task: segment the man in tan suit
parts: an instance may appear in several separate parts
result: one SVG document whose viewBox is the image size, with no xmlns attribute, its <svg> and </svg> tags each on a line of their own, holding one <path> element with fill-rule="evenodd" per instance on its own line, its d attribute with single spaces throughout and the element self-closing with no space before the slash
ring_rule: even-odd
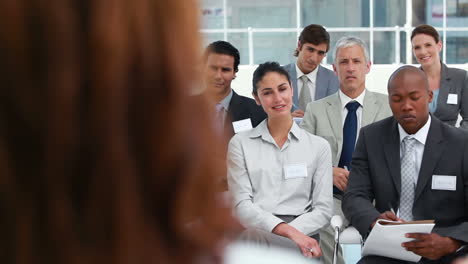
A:
<svg viewBox="0 0 468 264">
<path fill-rule="evenodd" d="M 333 68 L 340 82 L 340 89 L 337 93 L 308 104 L 301 126 L 312 134 L 323 137 L 329 142 L 332 153 L 334 196 L 334 214 L 340 215 L 344 218 L 341 208 L 341 201 L 343 193 L 347 185 L 352 154 L 360 128 L 392 115 L 388 103 L 387 95 L 373 92 L 366 89 L 365 82 L 366 75 L 370 70 L 371 64 L 365 42 L 355 37 L 343 37 L 336 43 Z M 334 240 L 334 230 L 329 226 L 320 232 L 320 244 L 323 252 L 324 264 L 332 263 Z M 340 250 L 337 263 L 344 263 Z"/>
</svg>

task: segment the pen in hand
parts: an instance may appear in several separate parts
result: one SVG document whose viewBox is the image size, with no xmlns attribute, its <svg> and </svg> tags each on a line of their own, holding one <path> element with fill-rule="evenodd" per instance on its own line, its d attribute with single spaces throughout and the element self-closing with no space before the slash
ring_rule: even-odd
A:
<svg viewBox="0 0 468 264">
<path fill-rule="evenodd" d="M 392 204 L 390 202 L 389 204 L 389 208 L 390 212 L 391 212 L 395 215 L 396 219 L 396 221 L 401 222 L 403 222 L 402 219 L 399 218 L 397 214 L 393 208 Z"/>
<path fill-rule="evenodd" d="M 391 213 L 392 211 L 393 215 L 394 213 L 396 217 L 396 214 L 391 203 L 389 203 L 389 207 L 391 209 L 389 209 Z"/>
</svg>

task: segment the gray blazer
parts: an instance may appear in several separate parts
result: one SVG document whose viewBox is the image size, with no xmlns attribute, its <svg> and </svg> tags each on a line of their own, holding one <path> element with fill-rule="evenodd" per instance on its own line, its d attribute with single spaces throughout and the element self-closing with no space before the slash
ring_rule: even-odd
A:
<svg viewBox="0 0 468 264">
<path fill-rule="evenodd" d="M 313 134 L 322 137 L 328 141 L 330 145 L 332 153 L 332 165 L 337 166 L 338 165 L 343 143 L 343 126 L 342 107 L 338 91 L 337 93 L 314 102 L 309 103 L 301 124 L 304 129 Z M 363 103 L 361 126 L 362 127 L 392 115 L 389 105 L 387 95 L 382 94 L 366 90 L 366 92 Z"/>
<path fill-rule="evenodd" d="M 442 63 L 440 85 L 436 111 L 433 114 L 442 121 L 450 125 L 454 126 L 458 118 L 458 114 L 460 114 L 462 118 L 460 125 L 461 128 L 468 130 L 468 75 L 466 71 L 461 69 L 447 67 L 446 65 Z M 448 94 L 457 94 L 457 104 L 447 104 Z"/>
<path fill-rule="evenodd" d="M 433 232 L 468 243 L 468 132 L 455 128 L 444 123 L 433 116 L 427 137 L 416 187 L 413 208 L 412 212 L 415 220 L 431 219 L 435 220 L 436 225 Z M 383 212 L 399 206 L 401 184 L 400 163 L 400 142 L 397 122 L 392 116 L 361 129 L 359 138 L 353 156 L 352 165 L 347 188 L 344 194 L 342 206 L 344 214 L 354 227 L 356 227 L 363 237 L 367 236 L 371 223 Z M 456 177 L 456 190 L 437 190 L 432 188 L 432 181 L 433 175 Z"/>
<path fill-rule="evenodd" d="M 339 82 L 337 77 L 334 72 L 330 70 L 319 65 L 317 75 L 315 95 L 315 101 L 330 95 L 338 91 L 339 87 Z M 292 85 L 293 89 L 293 104 L 292 111 L 297 110 L 299 105 L 299 99 L 297 84 L 297 79 L 296 64 L 292 63 L 282 67 L 288 72 Z"/>
</svg>

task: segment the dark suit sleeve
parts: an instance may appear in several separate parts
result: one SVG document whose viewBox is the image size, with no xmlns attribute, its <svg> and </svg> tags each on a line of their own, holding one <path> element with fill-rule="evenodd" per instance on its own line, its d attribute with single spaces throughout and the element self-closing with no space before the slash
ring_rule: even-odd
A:
<svg viewBox="0 0 468 264">
<path fill-rule="evenodd" d="M 460 93 L 461 95 L 460 110 L 460 114 L 462 118 L 461 122 L 460 123 L 460 128 L 467 130 L 468 130 L 468 72 L 466 72 L 462 85 Z"/>
<path fill-rule="evenodd" d="M 465 217 L 464 222 L 462 222 L 453 226 L 443 227 L 436 227 L 433 232 L 437 233 L 442 236 L 449 237 L 468 243 L 468 146 L 467 142 L 466 138 L 457 140 L 461 143 L 464 141 L 465 143 L 463 159 L 462 177 L 463 181 L 464 203 L 464 212 Z"/>
<path fill-rule="evenodd" d="M 254 102 L 251 106 L 252 120 L 251 118 L 252 124 L 252 126 L 255 127 L 260 123 L 266 118 L 267 118 L 267 114 L 264 111 L 262 107 L 258 105 Z"/>
<path fill-rule="evenodd" d="M 329 85 L 327 95 L 328 96 L 335 93 L 339 90 L 339 81 L 336 75 L 332 72 L 331 73 L 330 81 Z"/>
<path fill-rule="evenodd" d="M 372 187 L 372 181 L 370 173 L 368 155 L 372 155 L 372 153 L 368 153 L 368 148 L 366 138 L 365 129 L 361 129 L 356 148 L 353 154 L 352 167 L 349 178 L 348 185 L 343 197 L 342 208 L 345 216 L 356 229 L 360 232 L 363 237 L 366 237 L 371 225 L 377 218 L 380 214 L 373 205 L 374 194 Z"/>
<path fill-rule="evenodd" d="M 267 116 L 262 107 L 256 104 L 254 99 L 243 96 L 241 96 L 234 92 L 229 107 L 229 113 L 231 120 L 229 121 L 233 122 L 249 118 L 251 119 L 252 126 L 255 127 L 264 120 Z"/>
</svg>

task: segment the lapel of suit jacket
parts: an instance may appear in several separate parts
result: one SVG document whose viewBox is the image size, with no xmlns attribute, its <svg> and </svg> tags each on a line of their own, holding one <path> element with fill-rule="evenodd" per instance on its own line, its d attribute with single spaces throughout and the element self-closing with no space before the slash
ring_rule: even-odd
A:
<svg viewBox="0 0 468 264">
<path fill-rule="evenodd" d="M 437 100 L 437 107 L 435 113 L 437 113 L 441 107 L 438 107 L 445 105 L 447 101 L 449 92 L 450 92 L 450 79 L 448 68 L 443 62 L 439 62 L 441 63 L 441 76 L 439 88 L 439 94 Z M 420 67 L 418 67 L 422 70 L 424 69 Z"/>
<path fill-rule="evenodd" d="M 242 102 L 240 99 L 238 94 L 233 90 L 233 94 L 229 104 L 229 108 L 228 111 L 229 115 L 232 120 L 236 120 L 237 117 L 238 119 L 239 113 L 240 113 L 244 110 L 242 106 Z"/>
<path fill-rule="evenodd" d="M 286 69 L 289 74 L 289 75 L 293 90 L 293 107 L 292 111 L 298 109 L 299 105 L 299 101 L 298 97 L 299 97 L 297 85 L 297 78 L 296 65 L 295 63 L 291 63 L 291 64 L 285 66 Z"/>
<path fill-rule="evenodd" d="M 342 146 L 343 137 L 342 114 L 342 109 L 341 102 L 339 97 L 339 93 L 338 92 L 328 97 L 326 97 L 326 111 L 328 118 L 331 127 L 338 144 L 338 149 L 341 150 Z M 340 155 L 340 153 L 337 154 Z"/>
<path fill-rule="evenodd" d="M 316 79 L 316 85 L 314 98 L 316 98 L 313 100 L 317 100 L 319 98 L 323 98 L 326 96 L 328 85 L 328 80 L 324 74 L 324 70 L 322 66 L 320 64 L 318 67 Z"/>
<path fill-rule="evenodd" d="M 386 142 L 384 144 L 384 148 L 385 158 L 396 189 L 398 193 L 398 197 L 400 195 L 401 187 L 401 182 L 400 159 L 400 145 L 398 128 L 397 123 L 394 118 L 391 126 L 388 130 L 383 133 L 387 134 L 386 138 Z"/>
<path fill-rule="evenodd" d="M 444 139 L 441 127 L 441 123 L 437 118 L 431 117 L 431 123 L 425 145 L 417 183 L 415 193 L 415 202 L 423 191 L 426 184 L 432 178 L 433 172 L 443 152 L 444 152 L 445 146 L 443 143 Z"/>
<path fill-rule="evenodd" d="M 243 114 L 246 110 L 248 110 L 243 107 L 242 106 L 242 100 L 240 100 L 240 96 L 233 90 L 233 93 L 229 106 L 227 117 L 225 120 L 225 131 L 227 131 L 231 136 L 235 134 L 233 129 L 232 122 L 241 118 L 239 117 L 244 115 Z"/>
<path fill-rule="evenodd" d="M 441 108 L 445 108 L 439 106 L 446 105 L 446 104 L 448 97 L 449 92 L 450 94 L 450 78 L 451 80 L 449 73 L 448 68 L 445 64 L 441 62 L 441 77 L 439 89 L 439 94 L 437 100 L 437 107 L 436 112 Z"/>
<path fill-rule="evenodd" d="M 362 114 L 361 127 L 363 127 L 374 122 L 376 116 L 379 109 L 374 93 L 371 92 L 367 90 L 363 101 L 364 105 L 362 110 Z"/>
</svg>

